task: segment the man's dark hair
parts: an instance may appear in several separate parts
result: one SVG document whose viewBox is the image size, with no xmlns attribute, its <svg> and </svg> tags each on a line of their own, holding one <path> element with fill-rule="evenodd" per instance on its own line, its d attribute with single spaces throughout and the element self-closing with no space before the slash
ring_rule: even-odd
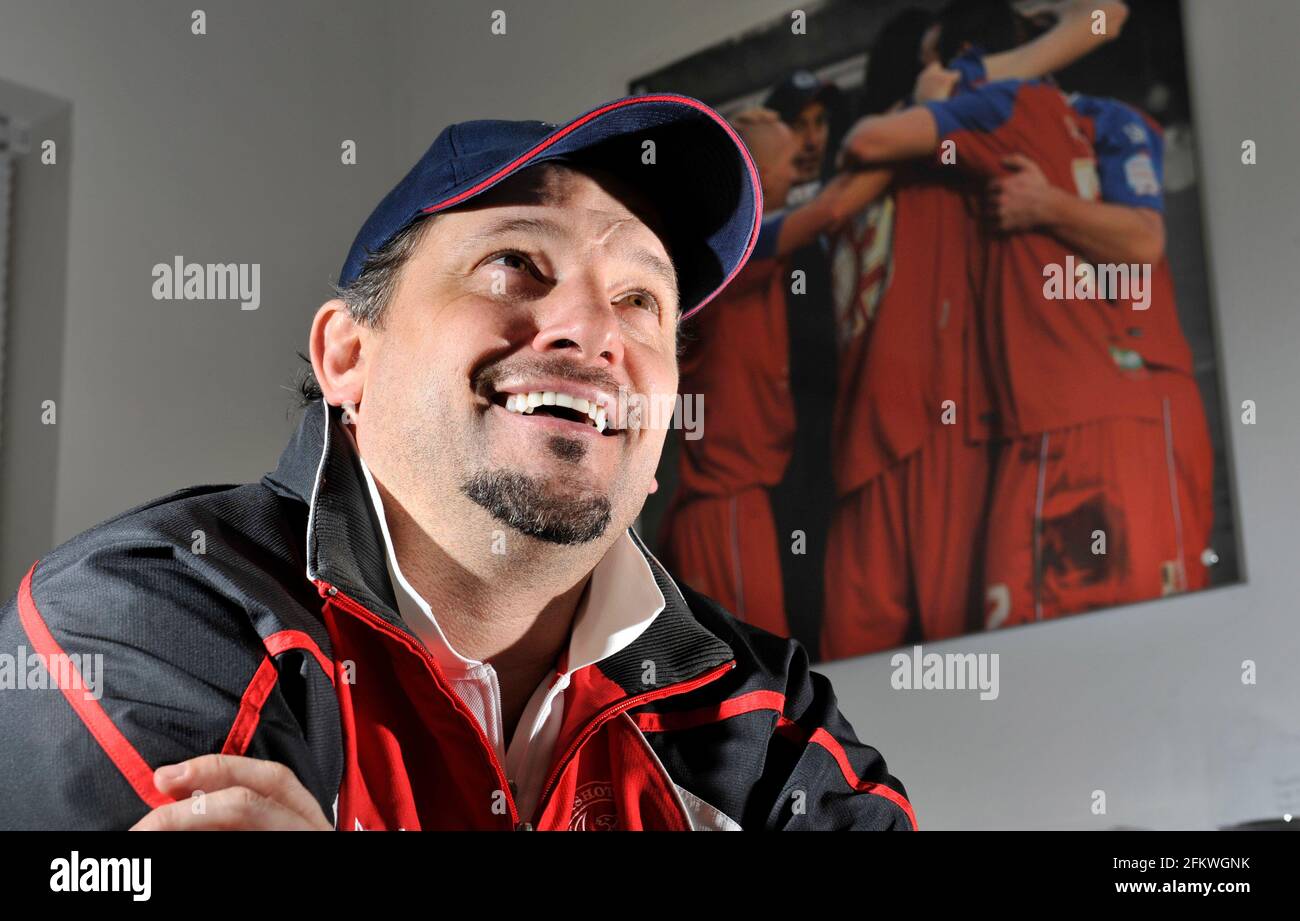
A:
<svg viewBox="0 0 1300 921">
<path fill-rule="evenodd" d="M 859 115 L 876 115 L 884 112 L 900 101 L 906 99 L 913 89 L 920 70 L 920 47 L 923 36 L 934 21 L 932 14 L 920 8 L 908 8 L 899 12 L 882 26 L 868 51 L 863 87 L 859 105 Z"/>
<path fill-rule="evenodd" d="M 958 55 L 967 44 L 976 46 L 985 53 L 992 54 L 1012 49 L 1023 43 L 1026 33 L 1023 19 L 1012 9 L 1008 0 L 951 0 L 940 11 L 936 18 L 940 28 L 938 47 L 941 62 L 946 66 Z"/>
<path fill-rule="evenodd" d="M 357 277 L 345 286 L 332 285 L 334 295 L 346 303 L 349 314 L 356 322 L 372 328 L 381 329 L 402 268 L 436 215 L 420 215 L 382 247 L 368 257 Z M 299 356 L 309 365 L 299 376 L 296 388 L 303 406 L 314 404 L 324 396 L 311 368 L 309 356 L 299 352 Z"/>
</svg>

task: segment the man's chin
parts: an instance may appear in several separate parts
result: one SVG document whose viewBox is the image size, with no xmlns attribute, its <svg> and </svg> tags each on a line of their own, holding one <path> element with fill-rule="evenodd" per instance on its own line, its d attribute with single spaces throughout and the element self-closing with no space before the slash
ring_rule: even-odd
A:
<svg viewBox="0 0 1300 921">
<path fill-rule="evenodd" d="M 608 496 L 577 488 L 571 483 L 555 483 L 552 479 L 533 476 L 514 471 L 496 469 L 477 472 L 462 484 L 462 492 L 507 527 L 543 542 L 570 546 L 588 543 L 604 536 L 611 522 L 611 506 Z"/>
</svg>

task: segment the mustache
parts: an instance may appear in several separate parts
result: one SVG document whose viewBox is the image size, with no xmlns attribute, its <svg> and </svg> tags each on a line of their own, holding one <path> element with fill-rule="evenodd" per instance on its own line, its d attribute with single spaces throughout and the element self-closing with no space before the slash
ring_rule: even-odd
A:
<svg viewBox="0 0 1300 921">
<path fill-rule="evenodd" d="M 564 359 L 548 359 L 514 358 L 486 366 L 474 376 L 474 389 L 481 395 L 495 389 L 501 380 L 517 375 L 526 376 L 549 377 L 590 385 L 617 394 L 624 385 L 607 369 L 585 366 L 575 361 Z"/>
</svg>

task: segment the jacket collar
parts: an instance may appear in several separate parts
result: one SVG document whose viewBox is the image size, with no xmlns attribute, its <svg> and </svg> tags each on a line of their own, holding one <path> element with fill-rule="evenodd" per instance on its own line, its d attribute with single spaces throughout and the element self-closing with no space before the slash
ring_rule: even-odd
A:
<svg viewBox="0 0 1300 921">
<path fill-rule="evenodd" d="M 307 578 L 319 587 L 326 585 L 337 589 L 402 631 L 411 632 L 400 616 L 396 596 L 388 574 L 384 542 L 357 455 L 343 427 L 342 410 L 322 400 L 306 409 L 298 428 L 282 454 L 276 470 L 264 476 L 264 484 L 280 495 L 297 499 L 309 507 L 305 550 Z M 732 647 L 698 622 L 673 579 L 631 528 L 628 534 L 646 559 L 665 600 L 665 608 L 633 644 L 597 664 L 601 671 L 630 694 L 645 691 L 643 679 L 645 661 L 656 663 L 656 685 L 662 687 L 690 679 L 735 658 Z"/>
</svg>

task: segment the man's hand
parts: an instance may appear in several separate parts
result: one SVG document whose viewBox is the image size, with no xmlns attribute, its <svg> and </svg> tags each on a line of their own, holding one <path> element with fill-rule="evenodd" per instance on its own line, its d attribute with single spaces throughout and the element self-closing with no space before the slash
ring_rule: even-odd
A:
<svg viewBox="0 0 1300 921">
<path fill-rule="evenodd" d="M 1005 233 L 1034 229 L 1050 223 L 1053 213 L 1053 207 L 1058 190 L 1052 186 L 1034 161 L 1020 154 L 1012 154 L 1002 160 L 1002 166 L 1012 172 L 1008 175 L 990 181 L 987 191 L 986 214 L 993 226 Z"/>
<path fill-rule="evenodd" d="M 136 831 L 237 830 L 333 830 L 332 824 L 322 812 L 318 803 L 287 767 L 280 763 L 233 755 L 211 754 L 156 769 L 154 776 L 156 787 L 178 801 L 154 809 L 129 830 Z"/>
<path fill-rule="evenodd" d="M 937 62 L 931 62 L 918 75 L 913 94 L 915 103 L 919 104 L 930 101 L 948 100 L 960 79 L 959 71 L 946 69 Z"/>
</svg>

